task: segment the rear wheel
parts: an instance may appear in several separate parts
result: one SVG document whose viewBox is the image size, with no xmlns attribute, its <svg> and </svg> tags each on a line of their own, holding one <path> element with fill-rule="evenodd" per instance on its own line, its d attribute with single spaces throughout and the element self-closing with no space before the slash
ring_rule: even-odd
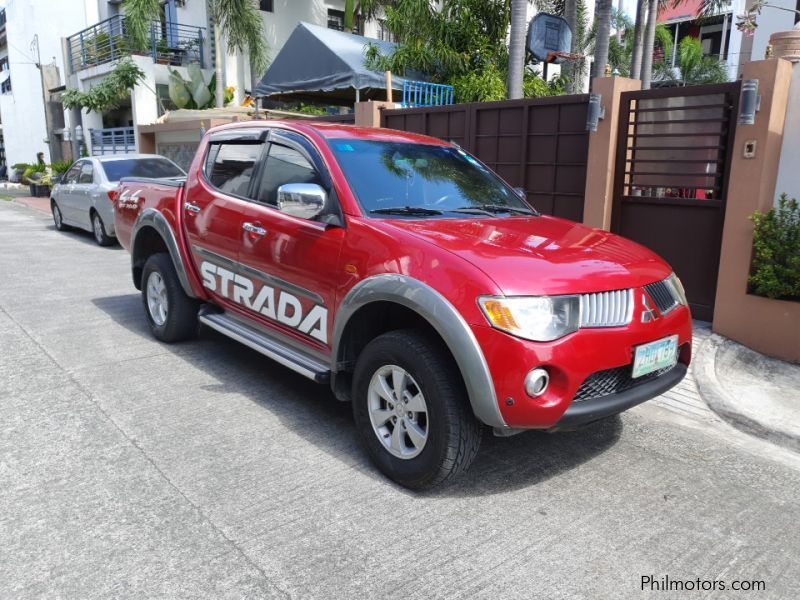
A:
<svg viewBox="0 0 800 600">
<path fill-rule="evenodd" d="M 60 231 L 64 231 L 68 228 L 63 222 L 63 217 L 60 209 L 55 200 L 51 200 L 51 210 L 56 230 Z"/>
<path fill-rule="evenodd" d="M 114 241 L 114 239 L 106 234 L 104 224 L 99 214 L 94 210 L 91 215 L 93 235 L 96 242 L 101 246 L 110 246 Z"/>
<path fill-rule="evenodd" d="M 472 413 L 461 376 L 449 353 L 436 342 L 415 330 L 400 330 L 381 335 L 368 344 L 359 357 L 353 379 L 353 410 L 357 430 L 371 459 L 385 475 L 402 485 L 414 489 L 423 489 L 437 485 L 466 470 L 474 459 L 480 444 L 482 427 Z"/>
<path fill-rule="evenodd" d="M 176 342 L 193 337 L 197 329 L 197 319 L 198 303 L 186 295 L 181 286 L 170 256 L 166 253 L 156 253 L 148 258 L 143 268 L 141 289 L 143 302 L 149 326 L 154 336 L 163 342 Z"/>
</svg>

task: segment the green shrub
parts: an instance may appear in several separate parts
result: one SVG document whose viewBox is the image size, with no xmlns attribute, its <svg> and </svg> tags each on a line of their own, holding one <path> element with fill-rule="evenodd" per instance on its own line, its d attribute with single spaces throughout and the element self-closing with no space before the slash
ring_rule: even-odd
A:
<svg viewBox="0 0 800 600">
<path fill-rule="evenodd" d="M 54 174 L 57 175 L 65 173 L 69 169 L 72 164 L 71 161 L 62 160 L 58 160 L 51 163 L 50 167 Z"/>
<path fill-rule="evenodd" d="M 775 299 L 788 299 L 800 301 L 800 206 L 796 199 L 790 199 L 784 192 L 779 199 L 778 206 L 765 213 L 757 211 L 750 216 L 754 224 L 754 247 L 752 267 L 749 280 L 753 293 Z"/>
</svg>

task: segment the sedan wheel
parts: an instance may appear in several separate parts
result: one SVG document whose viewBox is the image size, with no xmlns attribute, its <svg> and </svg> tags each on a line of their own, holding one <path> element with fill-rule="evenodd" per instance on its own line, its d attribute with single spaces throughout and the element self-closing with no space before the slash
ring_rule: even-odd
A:
<svg viewBox="0 0 800 600">
<path fill-rule="evenodd" d="M 66 228 L 63 222 L 63 218 L 60 209 L 54 200 L 51 203 L 51 209 L 55 227 L 57 231 L 62 231 Z"/>
</svg>

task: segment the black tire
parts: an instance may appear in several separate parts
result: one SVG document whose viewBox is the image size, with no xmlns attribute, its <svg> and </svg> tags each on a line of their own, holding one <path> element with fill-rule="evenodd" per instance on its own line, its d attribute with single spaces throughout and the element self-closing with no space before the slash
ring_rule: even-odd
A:
<svg viewBox="0 0 800 600">
<path fill-rule="evenodd" d="M 115 242 L 115 238 L 107 235 L 104 223 L 98 212 L 92 210 L 91 214 L 92 230 L 93 236 L 98 245 L 103 246 L 110 246 Z"/>
<path fill-rule="evenodd" d="M 143 267 L 141 285 L 142 299 L 148 323 L 153 334 L 159 340 L 169 343 L 185 340 L 194 336 L 197 330 L 198 316 L 198 303 L 186 295 L 181 285 L 170 256 L 166 253 L 158 253 L 150 256 Z M 163 283 L 166 299 L 166 306 L 165 315 L 153 315 L 148 300 L 148 286 L 150 278 L 156 272 Z"/>
<path fill-rule="evenodd" d="M 58 231 L 65 231 L 69 229 L 69 227 L 63 223 L 63 215 L 55 200 L 51 198 L 51 211 L 53 218 L 55 229 Z"/>
<path fill-rule="evenodd" d="M 358 358 L 354 374 L 352 399 L 354 419 L 359 436 L 373 462 L 387 477 L 408 488 L 419 490 L 435 486 L 467 470 L 478 452 L 482 435 L 482 426 L 472 412 L 461 375 L 451 355 L 440 343 L 415 330 L 398 330 L 381 335 L 367 345 Z M 399 366 L 412 377 L 427 406 L 427 439 L 419 453 L 412 458 L 399 458 L 383 445 L 371 421 L 369 409 L 369 388 L 373 377 L 390 365 Z M 383 434 L 388 441 L 389 435 Z"/>
</svg>

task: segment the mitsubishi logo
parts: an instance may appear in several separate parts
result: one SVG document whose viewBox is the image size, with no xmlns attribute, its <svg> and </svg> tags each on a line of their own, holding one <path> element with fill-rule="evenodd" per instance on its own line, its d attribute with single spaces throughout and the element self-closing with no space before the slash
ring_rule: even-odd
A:
<svg viewBox="0 0 800 600">
<path fill-rule="evenodd" d="M 652 307 L 648 298 L 647 294 L 642 294 L 643 304 L 644 308 L 642 313 L 641 320 L 644 323 L 652 322 L 658 319 L 659 317 L 658 313 Z"/>
</svg>

